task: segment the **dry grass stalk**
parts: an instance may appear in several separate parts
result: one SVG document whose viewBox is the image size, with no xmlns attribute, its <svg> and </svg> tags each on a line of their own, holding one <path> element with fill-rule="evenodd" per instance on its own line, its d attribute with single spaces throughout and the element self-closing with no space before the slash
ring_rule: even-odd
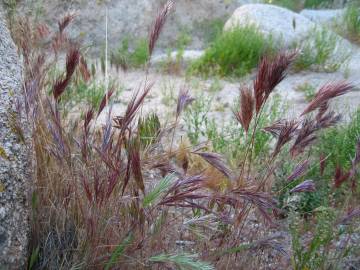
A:
<svg viewBox="0 0 360 270">
<path fill-rule="evenodd" d="M 261 108 L 264 104 L 276 86 L 285 78 L 287 70 L 296 57 L 297 53 L 296 51 L 292 52 L 282 52 L 278 54 L 274 57 L 269 56 L 265 56 L 261 61 L 258 69 L 257 76 L 254 82 L 254 92 L 256 104 L 256 113 L 258 114 Z"/>
<path fill-rule="evenodd" d="M 273 153 L 273 157 L 274 157 L 279 154 L 282 147 L 292 139 L 294 135 L 297 130 L 298 124 L 295 120 L 291 121 L 286 121 L 282 127 L 281 127 L 275 149 Z"/>
<path fill-rule="evenodd" d="M 238 111 L 234 112 L 234 114 L 237 120 L 242 126 L 246 132 L 248 132 L 251 121 L 253 117 L 254 107 L 255 101 L 249 87 L 242 87 L 240 91 L 240 108 Z"/>
<path fill-rule="evenodd" d="M 317 109 L 322 107 L 323 106 L 327 106 L 327 102 L 332 99 L 334 98 L 345 94 L 352 90 L 354 87 L 350 84 L 346 82 L 342 81 L 342 82 L 329 83 L 321 87 L 318 92 L 310 103 L 305 109 L 301 115 L 304 115 Z"/>
<path fill-rule="evenodd" d="M 181 88 L 181 90 L 180 90 L 177 102 L 176 114 L 176 118 L 178 118 L 185 108 L 192 103 L 195 99 L 190 96 L 189 94 L 189 90 L 185 90 L 185 88 Z"/>
<path fill-rule="evenodd" d="M 310 192 L 312 192 L 316 191 L 316 187 L 314 182 L 311 180 L 306 180 L 296 186 L 292 189 L 291 188 L 290 193 Z"/>
<path fill-rule="evenodd" d="M 170 0 L 165 3 L 162 9 L 157 16 L 153 25 L 150 32 L 149 41 L 149 49 L 148 47 L 150 58 L 152 54 L 155 47 L 155 45 L 159 37 L 163 27 L 170 12 L 174 6 L 174 1 Z"/>
<path fill-rule="evenodd" d="M 298 164 L 294 169 L 292 173 L 287 179 L 288 182 L 291 182 L 297 179 L 306 173 L 309 167 L 309 161 L 308 159 L 303 162 Z"/>
<path fill-rule="evenodd" d="M 66 73 L 65 78 L 58 78 L 53 88 L 53 95 L 56 101 L 59 101 L 59 97 L 63 94 L 66 88 L 69 84 L 77 66 L 78 66 L 80 57 L 80 53 L 78 49 L 76 48 L 71 48 L 67 55 L 66 62 Z"/>
</svg>

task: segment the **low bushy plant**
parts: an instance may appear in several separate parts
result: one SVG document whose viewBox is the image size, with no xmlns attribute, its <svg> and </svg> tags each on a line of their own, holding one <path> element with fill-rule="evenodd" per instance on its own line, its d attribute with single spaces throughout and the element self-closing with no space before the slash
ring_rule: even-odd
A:
<svg viewBox="0 0 360 270">
<path fill-rule="evenodd" d="M 315 97 L 316 92 L 316 88 L 311 84 L 307 82 L 301 84 L 296 87 L 296 90 L 302 92 L 304 94 L 305 98 L 306 101 L 309 102 Z"/>
<path fill-rule="evenodd" d="M 294 270 L 298 270 L 307 269 L 311 270 L 322 269 L 344 269 L 346 261 L 349 255 L 356 256 L 355 250 L 350 249 L 349 241 L 350 235 L 354 232 L 354 228 L 343 223 L 345 218 L 349 218 L 348 213 L 345 217 L 340 215 L 342 212 L 330 207 L 320 207 L 314 210 L 314 220 L 308 221 L 304 220 L 297 214 L 292 212 L 290 216 L 290 232 L 292 239 L 292 250 L 293 252 L 291 262 Z M 330 252 L 331 246 L 342 239 L 342 246 Z"/>
<path fill-rule="evenodd" d="M 120 45 L 117 50 L 113 51 L 111 54 L 110 60 L 111 64 L 118 68 L 120 67 L 126 69 L 131 67 L 136 68 L 142 67 L 147 62 L 149 58 L 148 43 L 146 39 L 141 39 L 131 40 L 130 38 L 126 38 L 122 40 Z"/>
<path fill-rule="evenodd" d="M 237 27 L 229 31 L 225 31 L 212 42 L 210 46 L 205 52 L 204 56 L 194 62 L 191 66 L 189 70 L 190 73 L 199 74 L 206 76 L 214 75 L 225 76 L 241 76 L 245 75 L 255 68 L 261 57 L 266 53 L 270 53 L 273 47 L 271 39 L 265 38 L 264 36 L 255 26 L 249 25 L 250 26 Z"/>
<path fill-rule="evenodd" d="M 360 42 L 360 6 L 357 4 L 350 4 L 345 10 L 345 12 L 343 16 L 343 24 L 340 26 L 345 26 L 345 33 L 346 37 L 350 39 L 352 41 L 358 43 Z M 344 35 L 344 31 L 339 31 L 343 33 Z"/>
<path fill-rule="evenodd" d="M 312 157 L 315 158 L 315 163 L 312 167 L 308 167 L 307 172 L 302 175 L 295 181 L 288 181 L 287 177 L 297 166 L 293 161 L 284 159 L 284 161 L 277 171 L 274 189 L 277 194 L 281 207 L 287 209 L 295 207 L 298 212 L 306 215 L 318 207 L 322 206 L 326 207 L 345 202 L 351 192 L 357 197 L 360 191 L 359 188 L 358 174 L 355 170 L 353 177 L 347 174 L 353 166 L 353 160 L 356 154 L 360 136 L 360 110 L 358 110 L 350 116 L 350 122 L 344 123 L 336 127 L 332 127 L 324 131 L 319 134 L 318 142 L 312 149 Z M 317 184 L 317 190 L 312 193 L 306 193 L 293 196 L 289 191 L 299 183 L 306 179 L 313 179 Z M 341 178 L 341 184 L 337 181 Z"/>
<path fill-rule="evenodd" d="M 191 36 L 189 35 L 189 31 L 186 29 L 182 29 L 174 42 L 175 43 L 169 46 L 171 47 L 167 49 L 167 56 L 166 60 L 162 63 L 161 68 L 162 71 L 169 74 L 181 74 L 183 69 L 185 65 L 184 60 L 183 58 L 186 47 L 190 44 L 191 40 Z M 175 50 L 174 52 L 172 51 Z"/>
<path fill-rule="evenodd" d="M 272 4 L 284 7 L 294 11 L 299 11 L 305 8 L 311 9 L 318 8 L 329 8 L 333 7 L 335 1 L 333 0 L 265 0 L 265 4 L 266 3 Z"/>
<path fill-rule="evenodd" d="M 245 153 L 246 147 L 250 142 L 252 134 L 246 134 L 245 130 L 239 126 L 235 120 L 219 124 L 217 120 L 211 118 L 208 114 L 211 104 L 209 100 L 204 99 L 204 101 L 196 101 L 188 110 L 184 115 L 187 131 L 187 135 L 190 139 L 190 142 L 195 145 L 200 142 L 200 137 L 202 137 L 202 141 L 209 141 L 214 151 L 225 156 L 234 167 L 237 163 L 242 158 Z M 265 107 L 260 119 L 259 120 L 260 126 L 266 126 L 272 123 L 284 113 L 284 106 L 279 96 L 274 95 Z M 255 136 L 255 143 L 253 151 L 254 160 L 261 162 L 262 157 L 268 154 L 271 148 L 270 144 L 271 138 L 270 134 L 265 133 L 261 130 L 257 130 Z M 239 106 L 240 101 L 233 104 L 234 109 Z M 199 121 L 194 121 L 195 117 Z"/>
<path fill-rule="evenodd" d="M 347 52 L 345 48 L 339 48 L 339 37 L 335 34 L 326 29 L 313 29 L 309 35 L 307 39 L 298 44 L 292 45 L 300 50 L 300 54 L 295 62 L 293 67 L 296 72 L 304 70 L 312 70 L 319 71 L 332 72 L 336 71 L 346 62 L 349 57 L 349 52 Z"/>
</svg>

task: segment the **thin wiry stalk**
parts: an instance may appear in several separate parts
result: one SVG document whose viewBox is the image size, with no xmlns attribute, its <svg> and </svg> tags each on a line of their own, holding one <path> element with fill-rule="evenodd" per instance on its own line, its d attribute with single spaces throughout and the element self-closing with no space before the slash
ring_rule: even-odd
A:
<svg viewBox="0 0 360 270">
<path fill-rule="evenodd" d="M 235 110 L 234 114 L 238 122 L 241 124 L 247 134 L 252 118 L 253 118 L 254 104 L 255 102 L 252 94 L 250 88 L 246 87 L 240 89 L 240 107 L 236 112 Z"/>
<path fill-rule="evenodd" d="M 257 76 L 254 82 L 254 93 L 256 104 L 256 113 L 258 114 L 261 108 L 266 102 L 268 98 L 277 85 L 285 78 L 287 70 L 291 64 L 295 59 L 297 55 L 297 51 L 290 52 L 281 52 L 274 57 L 269 56 L 265 56 L 261 61 L 258 69 Z"/>
<path fill-rule="evenodd" d="M 196 154 L 200 156 L 204 159 L 210 164 L 217 169 L 227 177 L 232 180 L 233 178 L 234 180 L 234 176 L 232 171 L 225 162 L 223 157 L 220 155 L 216 153 L 200 152 L 194 152 L 194 154 Z"/>
<path fill-rule="evenodd" d="M 309 166 L 309 161 L 308 159 L 303 162 L 298 164 L 294 169 L 290 176 L 287 179 L 288 182 L 291 182 L 295 180 L 304 175 L 304 173 L 308 170 Z"/>
<path fill-rule="evenodd" d="M 163 27 L 170 12 L 174 6 L 174 1 L 170 0 L 165 3 L 162 9 L 157 16 L 153 25 L 150 32 L 149 39 L 149 47 L 148 45 L 149 56 L 151 57 L 152 54 Z"/>
<path fill-rule="evenodd" d="M 328 101 L 334 98 L 345 94 L 352 90 L 354 87 L 350 84 L 344 81 L 339 82 L 331 83 L 326 84 L 320 88 L 318 92 L 310 103 L 305 109 L 301 115 L 304 115 L 324 106 L 328 103 Z"/>
<path fill-rule="evenodd" d="M 313 180 L 305 180 L 305 181 L 299 184 L 292 189 L 290 191 L 290 193 L 311 192 L 312 192 L 316 191 L 315 182 L 314 184 Z"/>
</svg>

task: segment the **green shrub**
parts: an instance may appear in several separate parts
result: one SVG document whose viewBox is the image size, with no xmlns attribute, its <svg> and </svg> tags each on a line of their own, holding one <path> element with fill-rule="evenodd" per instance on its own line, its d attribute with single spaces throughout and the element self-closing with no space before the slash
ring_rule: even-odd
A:
<svg viewBox="0 0 360 270">
<path fill-rule="evenodd" d="M 320 207 L 315 210 L 316 221 L 307 222 L 294 213 L 290 214 L 290 223 L 289 227 L 292 240 L 292 255 L 291 262 L 294 270 L 300 270 L 307 269 L 311 270 L 322 269 L 342 269 L 344 261 L 351 251 L 348 240 L 340 249 L 337 249 L 333 252 L 329 252 L 330 247 L 333 243 L 333 241 L 338 241 L 341 236 L 352 231 L 351 226 L 341 228 L 337 223 L 337 212 L 335 209 L 328 207 Z M 306 244 L 304 242 L 304 233 L 311 235 L 310 242 Z"/>
<path fill-rule="evenodd" d="M 208 114 L 211 105 L 212 99 L 204 96 L 200 96 L 186 109 L 184 118 L 186 126 L 187 135 L 191 143 L 194 145 L 198 144 L 200 142 L 200 138 L 206 135 L 206 129 L 209 123 Z"/>
<path fill-rule="evenodd" d="M 316 208 L 322 206 L 328 206 L 335 201 L 339 202 L 343 201 L 349 193 L 349 185 L 344 184 L 338 189 L 334 189 L 334 177 L 337 166 L 339 166 L 345 171 L 349 169 L 351 165 L 351 158 L 355 156 L 356 144 L 360 134 L 360 108 L 351 117 L 351 121 L 342 125 L 328 129 L 322 132 L 319 137 L 316 146 L 312 151 L 312 155 L 315 159 L 314 164 L 304 176 L 288 184 L 287 178 L 291 173 L 295 167 L 294 161 L 284 157 L 281 166 L 276 172 L 276 180 L 274 186 L 274 190 L 278 195 L 279 204 L 281 208 L 287 208 L 295 206 L 296 210 L 303 214 L 310 213 Z M 296 195 L 295 199 L 291 197 L 289 190 L 290 190 L 305 179 L 311 179 L 315 181 L 317 186 L 317 191 L 310 193 L 304 193 L 300 195 Z M 325 170 L 321 176 L 319 162 L 322 157 L 326 157 L 325 166 Z M 357 194 L 360 192 L 359 187 L 356 193 Z M 357 186 L 359 186 L 360 182 L 358 181 Z"/>
<path fill-rule="evenodd" d="M 236 162 L 242 158 L 247 146 L 250 142 L 252 134 L 250 133 L 246 136 L 245 131 L 234 121 L 219 124 L 216 119 L 209 117 L 208 113 L 210 110 L 212 100 L 210 98 L 198 97 L 186 111 L 184 117 L 186 127 L 187 135 L 193 145 L 200 143 L 200 137 L 205 141 L 210 141 L 213 149 L 215 152 L 223 154 L 235 166 Z M 285 108 L 281 105 L 281 100 L 279 96 L 274 96 L 265 107 L 264 111 L 259 120 L 259 126 L 265 126 L 269 125 L 273 122 L 284 112 Z M 271 135 L 260 130 L 257 130 L 255 134 L 255 142 L 253 152 L 255 160 L 268 153 L 270 149 L 270 145 Z M 233 107 L 238 106 L 236 102 Z"/>
<path fill-rule="evenodd" d="M 304 4 L 304 7 L 307 8 L 330 8 L 334 4 L 334 0 L 306 0 Z"/>
<path fill-rule="evenodd" d="M 119 47 L 116 51 L 111 53 L 110 62 L 117 67 L 121 67 L 125 69 L 129 67 L 133 67 L 138 68 L 142 66 L 147 62 L 149 58 L 148 43 L 146 39 L 140 39 L 131 42 L 130 38 L 126 38 L 122 40 L 122 41 Z M 132 47 L 130 43 L 134 44 Z"/>
<path fill-rule="evenodd" d="M 309 102 L 313 99 L 316 93 L 316 88 L 314 86 L 307 82 L 301 84 L 296 87 L 296 90 L 302 92 L 304 94 L 305 98 L 306 101 Z"/>
<path fill-rule="evenodd" d="M 175 60 L 172 54 L 173 49 L 168 47 L 167 52 L 167 56 L 166 60 L 162 63 L 161 68 L 162 71 L 166 73 L 173 74 L 177 74 L 181 73 L 182 68 L 184 64 L 183 58 L 186 47 L 187 46 L 189 45 L 191 41 L 191 37 L 187 29 L 182 29 L 176 38 L 173 45 L 171 45 L 176 51 Z"/>
<path fill-rule="evenodd" d="M 205 52 L 204 56 L 192 64 L 190 68 L 190 73 L 201 74 L 207 76 L 211 75 L 228 76 L 241 76 L 245 75 L 255 68 L 261 57 L 265 53 L 271 51 L 272 47 L 272 41 L 264 37 L 255 26 L 249 25 L 249 26 L 234 28 L 233 30 L 225 32 L 216 39 Z"/>
<path fill-rule="evenodd" d="M 85 82 L 81 79 L 79 82 L 75 83 L 69 87 L 62 97 L 61 103 L 66 110 L 67 108 L 75 106 L 73 105 L 84 103 L 94 108 L 98 108 L 103 97 L 105 93 L 105 85 L 94 81 L 89 82 Z"/>
<path fill-rule="evenodd" d="M 343 19 L 343 24 L 345 27 L 346 34 L 349 39 L 355 42 L 359 42 L 360 40 L 360 9 L 358 6 L 354 5 L 349 5 L 346 9 Z"/>
<path fill-rule="evenodd" d="M 293 47 L 299 48 L 301 51 L 295 62 L 293 67 L 295 71 L 300 71 L 310 69 L 318 71 L 333 72 L 338 70 L 344 62 L 348 59 L 349 55 L 345 50 L 338 51 L 338 39 L 337 35 L 325 29 L 314 29 L 309 34 L 309 38 L 301 43 L 299 44 L 294 44 Z"/>
<path fill-rule="evenodd" d="M 302 9 L 301 8 L 303 7 L 303 1 L 299 0 L 265 0 L 265 4 L 266 3 L 277 5 L 291 10 L 297 11 Z"/>
<path fill-rule="evenodd" d="M 357 141 L 360 137 L 360 108 L 355 112 L 354 112 L 350 118 L 352 120 L 348 123 L 346 123 L 328 130 L 321 135 L 319 142 L 316 149 L 318 156 L 323 155 L 327 157 L 325 175 L 328 175 L 329 178 L 333 176 L 337 165 L 341 166 L 345 170 L 349 169 L 351 165 L 351 159 L 355 154 L 355 146 Z"/>
<path fill-rule="evenodd" d="M 299 11 L 304 8 L 330 8 L 334 5 L 334 0 L 284 0 L 265 0 L 265 4 L 266 3 L 272 4 L 284 7 L 290 9 L 290 10 Z"/>
</svg>

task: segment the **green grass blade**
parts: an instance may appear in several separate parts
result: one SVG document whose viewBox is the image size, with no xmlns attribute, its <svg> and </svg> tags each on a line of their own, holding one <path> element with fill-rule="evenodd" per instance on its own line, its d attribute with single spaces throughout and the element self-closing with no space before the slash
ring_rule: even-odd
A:
<svg viewBox="0 0 360 270">
<path fill-rule="evenodd" d="M 133 239 L 133 235 L 130 233 L 116 248 L 113 252 L 110 259 L 107 263 L 105 267 L 105 270 L 109 270 L 117 261 L 123 254 L 124 252 L 126 247 L 131 243 Z"/>
<path fill-rule="evenodd" d="M 39 253 L 39 251 L 40 249 L 38 245 L 35 250 L 32 251 L 29 264 L 29 268 L 27 269 L 31 270 L 35 264 L 38 259 Z"/>
<path fill-rule="evenodd" d="M 170 187 L 173 181 L 175 175 L 171 174 L 165 177 L 155 186 L 153 190 L 152 190 L 144 197 L 143 202 L 143 206 L 144 208 L 148 207 L 154 203 L 161 195 L 162 194 Z"/>
<path fill-rule="evenodd" d="M 180 253 L 182 254 L 162 254 L 149 258 L 149 261 L 155 263 L 169 263 L 173 264 L 177 266 L 177 269 L 184 270 L 215 270 L 214 266 L 206 262 L 199 260 L 198 259 L 198 255 L 196 254 Z"/>
</svg>

